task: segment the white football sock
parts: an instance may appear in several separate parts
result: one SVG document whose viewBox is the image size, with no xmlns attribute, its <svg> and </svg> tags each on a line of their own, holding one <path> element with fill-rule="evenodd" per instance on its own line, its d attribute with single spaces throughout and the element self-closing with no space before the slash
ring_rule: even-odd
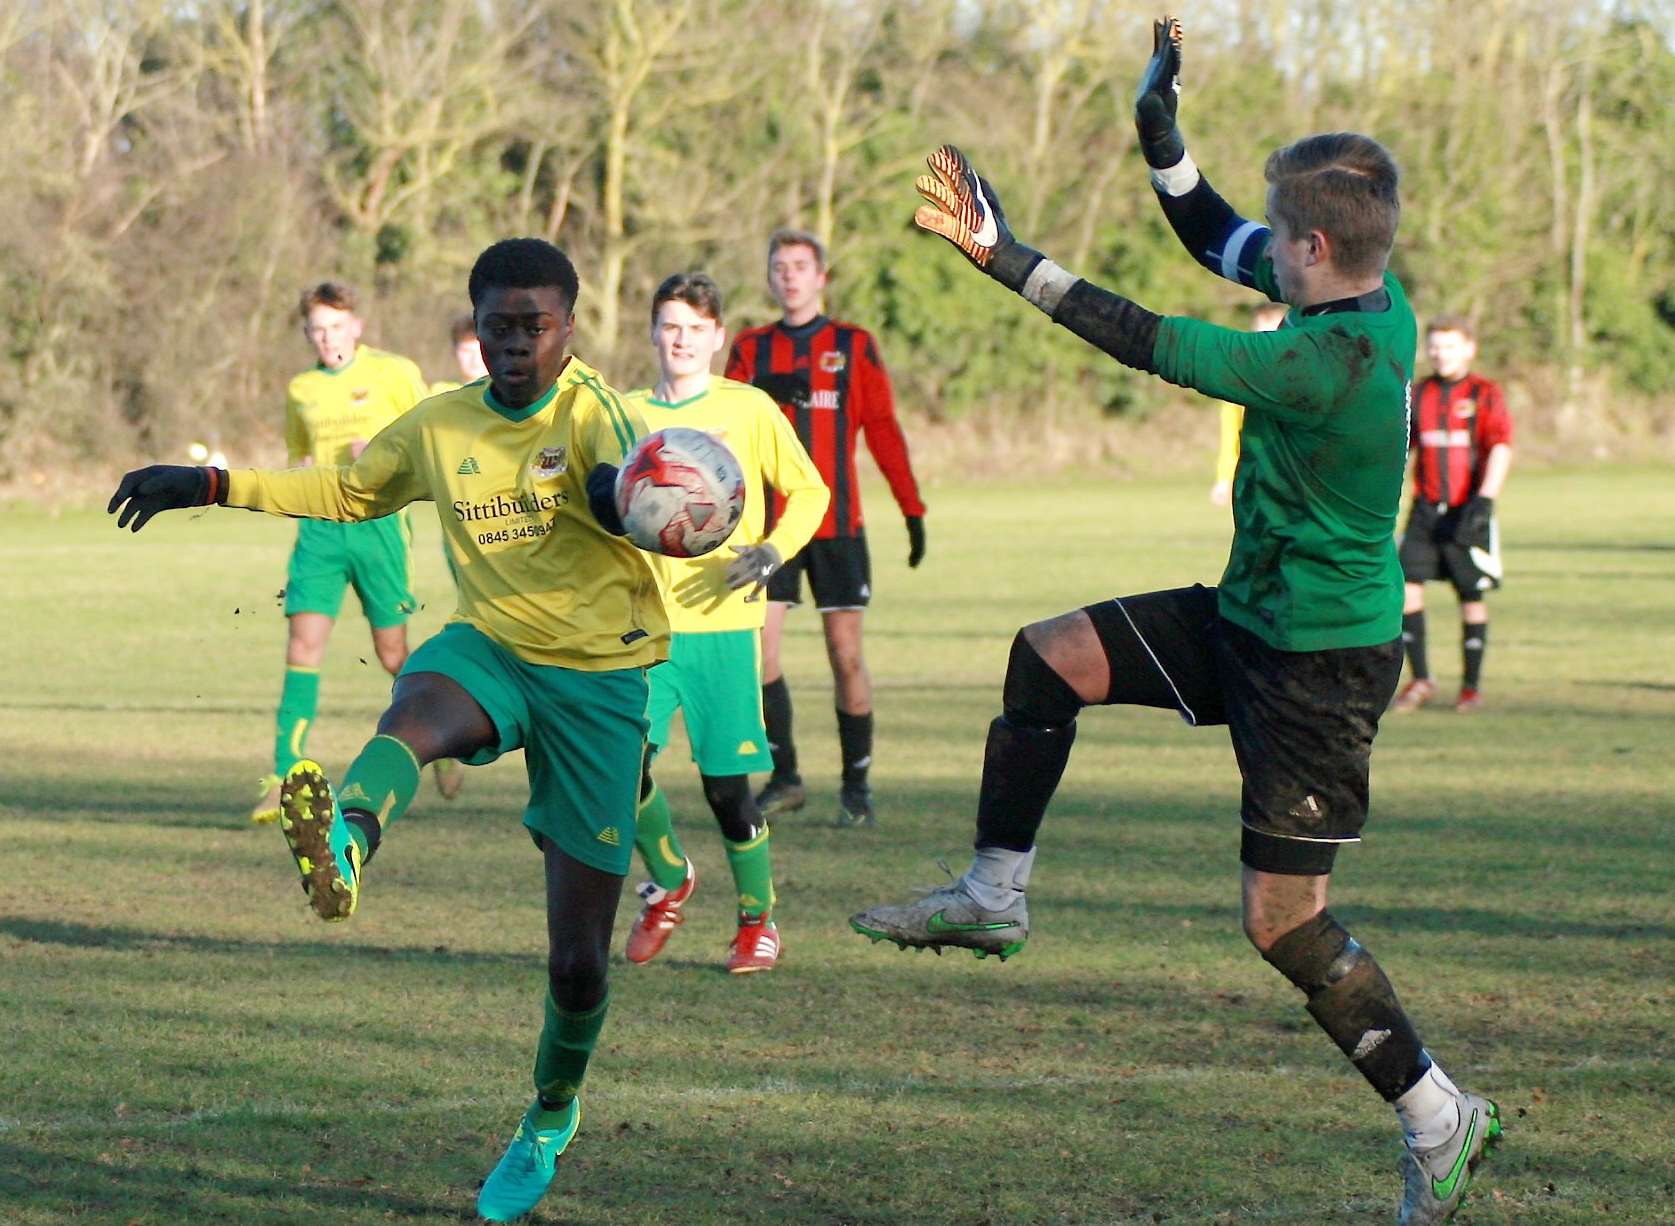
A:
<svg viewBox="0 0 1675 1226">
<path fill-rule="evenodd" d="M 977 849 L 971 866 L 959 881 L 967 891 L 985 910 L 1001 911 L 1011 906 L 1027 882 L 1034 855 L 1033 847 L 1029 852 L 1019 852 L 1008 849 L 991 847 Z"/>
<path fill-rule="evenodd" d="M 1460 1120 L 1460 1092 L 1440 1067 L 1434 1062 L 1421 1079 L 1393 1103 L 1410 1147 L 1420 1151 L 1430 1150 L 1450 1139 L 1458 1129 Z"/>
</svg>

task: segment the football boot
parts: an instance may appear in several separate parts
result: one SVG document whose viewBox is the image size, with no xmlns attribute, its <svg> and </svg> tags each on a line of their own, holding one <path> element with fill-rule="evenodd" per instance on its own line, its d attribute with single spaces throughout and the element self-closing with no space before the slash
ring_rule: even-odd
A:
<svg viewBox="0 0 1675 1226">
<path fill-rule="evenodd" d="M 342 921 L 354 914 L 358 901 L 361 854 L 351 834 L 322 769 L 317 763 L 304 759 L 290 768 L 281 787 L 279 824 L 302 877 L 302 885 L 316 914 L 326 921 Z"/>
<path fill-rule="evenodd" d="M 695 869 L 689 858 L 686 862 L 686 879 L 675 890 L 666 890 L 654 881 L 645 881 L 636 890 L 644 905 L 630 931 L 625 952 L 628 961 L 638 964 L 649 962 L 660 952 L 669 939 L 675 927 L 684 922 L 683 905 L 692 896 L 696 882 Z"/>
<path fill-rule="evenodd" d="M 280 815 L 280 792 L 281 778 L 276 774 L 267 774 L 257 782 L 255 803 L 249 814 L 249 820 L 255 824 L 267 824 L 277 821 Z"/>
<path fill-rule="evenodd" d="M 1419 1153 L 1404 1145 L 1400 1166 L 1404 1185 L 1397 1226 L 1436 1226 L 1452 1217 L 1464 1199 L 1474 1170 L 1490 1145 L 1497 1143 L 1503 1132 L 1498 1107 L 1492 1100 L 1465 1092 L 1459 1098 L 1460 1122 L 1453 1136 L 1443 1144 Z"/>
<path fill-rule="evenodd" d="M 732 974 L 746 974 L 773 970 L 783 948 L 777 927 L 767 914 L 752 918 L 741 913 L 735 936 L 732 941 L 726 969 Z"/>
<path fill-rule="evenodd" d="M 865 784 L 845 784 L 840 791 L 839 810 L 835 824 L 840 828 L 852 829 L 864 827 L 875 828 L 877 824 L 871 788 Z"/>
<path fill-rule="evenodd" d="M 875 942 L 888 939 L 901 948 L 928 948 L 939 952 L 944 946 L 971 949 L 980 959 L 994 954 L 1003 961 L 1023 950 L 1030 926 L 1024 893 L 1019 891 L 1015 900 L 1003 911 L 992 911 L 982 906 L 966 891 L 961 880 L 950 885 L 922 892 L 918 898 L 902 904 L 881 904 L 850 917 L 851 928 Z"/>
<path fill-rule="evenodd" d="M 548 1190 L 556 1172 L 559 1159 L 574 1136 L 580 1121 L 579 1099 L 572 1099 L 565 1122 L 560 1128 L 545 1130 L 537 1127 L 534 1119 L 538 1105 L 532 1105 L 521 1121 L 507 1149 L 480 1189 L 477 1205 L 478 1215 L 489 1222 L 503 1222 L 515 1220 L 530 1211 Z"/>
<path fill-rule="evenodd" d="M 806 803 L 806 791 L 800 778 L 787 779 L 772 775 L 756 798 L 757 807 L 764 817 L 776 817 L 802 809 Z"/>
</svg>

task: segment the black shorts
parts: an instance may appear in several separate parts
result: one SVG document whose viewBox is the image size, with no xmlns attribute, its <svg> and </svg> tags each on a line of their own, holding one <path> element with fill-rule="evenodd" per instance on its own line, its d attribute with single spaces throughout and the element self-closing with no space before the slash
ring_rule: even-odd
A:
<svg viewBox="0 0 1675 1226">
<path fill-rule="evenodd" d="M 1491 521 L 1487 548 L 1475 549 L 1455 543 L 1454 536 L 1459 508 L 1441 512 L 1434 503 L 1414 501 L 1399 551 L 1400 562 L 1406 582 L 1418 584 L 1437 579 L 1449 579 L 1462 602 L 1481 601 L 1489 590 L 1501 586 L 1501 573 L 1497 526 Z"/>
<path fill-rule="evenodd" d="M 795 605 L 801 603 L 801 578 L 805 569 L 816 608 L 821 611 L 857 610 L 865 608 L 870 602 L 870 557 L 864 535 L 852 537 L 813 540 L 770 578 L 767 587 L 767 598 L 772 601 Z"/>
<path fill-rule="evenodd" d="M 1199 586 L 1116 598 L 1086 608 L 1111 664 L 1111 690 L 1106 702 L 1174 709 L 1191 726 L 1227 724 L 1242 777 L 1242 863 L 1262 871 L 1300 875 L 1329 873 L 1339 845 L 1357 842 L 1367 816 L 1370 754 L 1379 719 L 1394 694 L 1403 660 L 1400 638 L 1374 646 L 1302 652 L 1281 652 L 1218 614 L 1216 589 Z"/>
</svg>

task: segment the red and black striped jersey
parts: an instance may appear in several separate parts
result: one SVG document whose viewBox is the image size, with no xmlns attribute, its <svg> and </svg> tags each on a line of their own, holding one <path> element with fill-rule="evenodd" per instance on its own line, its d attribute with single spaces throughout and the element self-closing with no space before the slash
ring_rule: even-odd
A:
<svg viewBox="0 0 1675 1226">
<path fill-rule="evenodd" d="M 1447 381 L 1433 374 L 1415 387 L 1410 429 L 1410 448 L 1417 453 L 1414 471 L 1416 499 L 1449 507 L 1461 506 L 1475 495 L 1481 484 L 1488 454 L 1494 446 L 1512 442 L 1512 423 L 1500 388 L 1492 381 L 1470 373 L 1457 381 Z"/>
<path fill-rule="evenodd" d="M 726 377 L 759 386 L 779 403 L 833 494 L 815 539 L 859 536 L 864 521 L 856 471 L 856 434 L 862 433 L 904 516 L 922 516 L 925 512 L 895 410 L 890 383 L 872 336 L 860 327 L 820 316 L 796 328 L 780 322 L 742 331 L 733 342 L 725 370 Z"/>
</svg>

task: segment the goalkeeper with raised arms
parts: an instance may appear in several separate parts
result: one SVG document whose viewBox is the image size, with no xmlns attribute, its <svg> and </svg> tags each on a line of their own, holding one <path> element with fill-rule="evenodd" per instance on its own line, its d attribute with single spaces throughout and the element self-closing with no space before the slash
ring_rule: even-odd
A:
<svg viewBox="0 0 1675 1226">
<path fill-rule="evenodd" d="M 160 510 L 219 503 L 293 517 L 355 522 L 389 514 L 416 500 L 434 502 L 455 573 L 459 604 L 452 619 L 407 659 L 378 727 L 334 791 L 316 762 L 292 765 L 280 788 L 280 822 L 314 911 L 325 920 L 345 920 L 357 909 L 364 869 L 419 787 L 421 766 L 448 757 L 479 765 L 522 748 L 531 788 L 522 820 L 544 857 L 548 949 L 543 1026 L 534 1062 L 535 1097 L 478 1196 L 478 1215 L 496 1222 L 521 1217 L 543 1196 L 580 1121 L 579 1089 L 605 1018 L 611 932 L 633 843 L 648 694 L 646 668 L 668 656 L 669 624 L 651 561 L 624 539 L 604 480 L 644 430 L 598 373 L 569 353 L 579 278 L 566 254 L 540 239 L 510 239 L 483 250 L 469 276 L 469 295 L 489 377 L 427 400 L 380 431 L 351 465 L 267 471 L 155 466 L 127 473 L 109 503 L 137 531 Z"/>
<path fill-rule="evenodd" d="M 1242 927 L 1262 957 L 1306 995 L 1308 1011 L 1397 1115 L 1403 1131 L 1401 1226 L 1441 1223 L 1457 1209 L 1484 1145 L 1500 1133 L 1499 1109 L 1486 1098 L 1460 1091 L 1427 1052 L 1381 967 L 1326 908 L 1329 878 L 1339 847 L 1357 842 L 1367 814 L 1370 745 L 1400 675 L 1403 580 L 1393 536 L 1404 476 L 1416 324 L 1399 282 L 1385 270 L 1399 216 L 1396 164 L 1378 141 L 1349 132 L 1309 136 L 1270 154 L 1265 224 L 1239 217 L 1198 172 L 1176 126 L 1181 27 L 1165 18 L 1135 99 L 1140 141 L 1162 209 L 1186 249 L 1209 270 L 1290 306 L 1280 330 L 1251 333 L 1159 314 L 1079 278 L 1012 237 L 994 191 L 956 148 L 944 146 L 931 155 L 915 223 L 955 244 L 975 266 L 1123 364 L 1246 408 L 1233 500 L 1235 533 L 1222 582 L 1116 598 L 1027 626 L 1014 638 L 999 715 L 988 730 L 972 867 L 951 885 L 904 904 L 875 906 L 851 919 L 858 932 L 909 947 L 961 946 L 1005 957 L 1020 951 L 1029 933 L 1025 895 L 1043 815 L 1067 763 L 1083 706 L 1129 703 L 1177 711 L 1189 726 L 1227 724 L 1242 777 Z"/>
</svg>

